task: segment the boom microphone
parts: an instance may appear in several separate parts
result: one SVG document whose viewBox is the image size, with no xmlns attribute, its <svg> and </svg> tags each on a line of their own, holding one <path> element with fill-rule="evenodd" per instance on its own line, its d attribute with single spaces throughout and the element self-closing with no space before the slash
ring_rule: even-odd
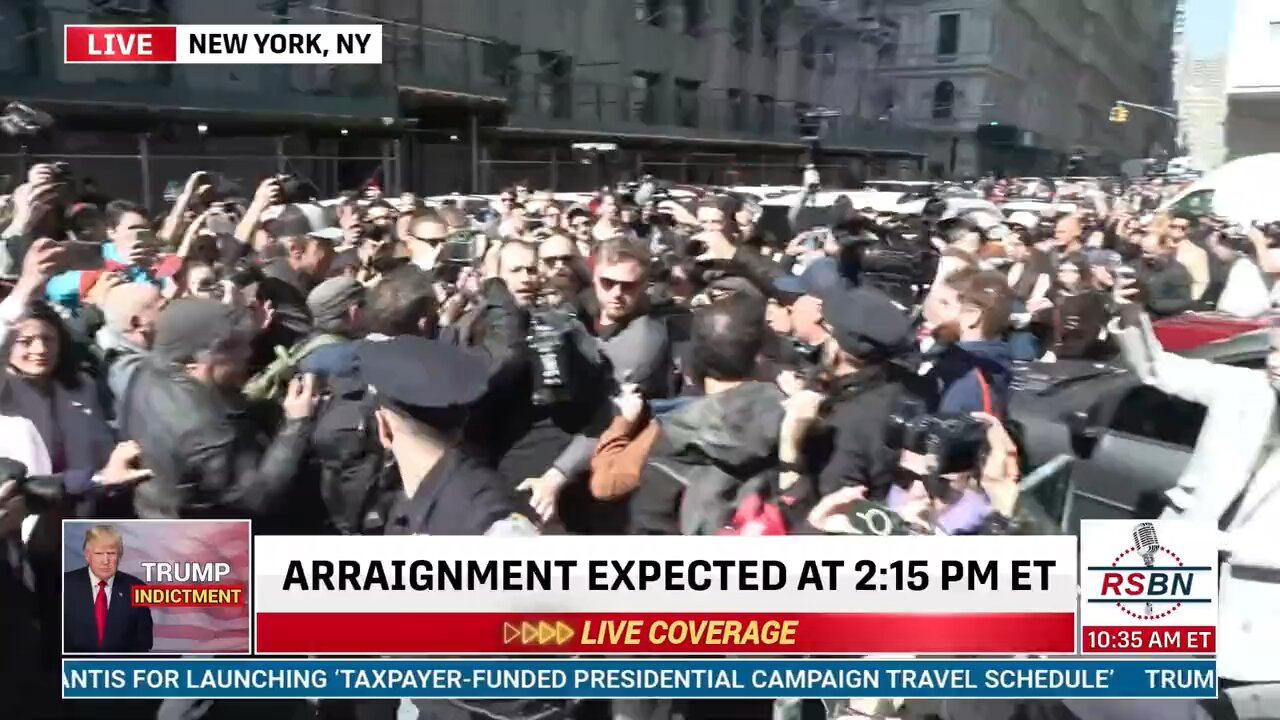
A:
<svg viewBox="0 0 1280 720">
<path fill-rule="evenodd" d="M 1153 523 L 1139 523 L 1134 529 L 1133 534 L 1135 547 L 1140 553 L 1145 566 L 1149 568 L 1154 566 L 1154 557 L 1160 546 Z M 1146 603 L 1146 610 L 1147 615 L 1153 614 L 1153 607 L 1151 603 Z"/>
</svg>

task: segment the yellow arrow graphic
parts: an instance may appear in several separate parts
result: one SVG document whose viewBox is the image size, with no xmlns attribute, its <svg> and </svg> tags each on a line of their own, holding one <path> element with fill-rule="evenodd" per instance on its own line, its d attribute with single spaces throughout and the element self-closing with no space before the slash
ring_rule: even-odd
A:
<svg viewBox="0 0 1280 720">
<path fill-rule="evenodd" d="M 503 622 L 503 643 L 508 645 L 521 636 L 520 628 L 508 622 Z"/>
<path fill-rule="evenodd" d="M 556 645 L 563 645 L 573 638 L 574 632 L 572 627 L 561 621 L 557 621 L 555 625 L 556 637 Z"/>
<path fill-rule="evenodd" d="M 538 644 L 547 644 L 555 639 L 558 634 L 554 625 L 548 622 L 538 621 Z"/>
<path fill-rule="evenodd" d="M 529 622 L 521 622 L 521 640 L 522 644 L 532 644 L 537 640 L 538 634 L 538 629 L 535 623 Z"/>
</svg>

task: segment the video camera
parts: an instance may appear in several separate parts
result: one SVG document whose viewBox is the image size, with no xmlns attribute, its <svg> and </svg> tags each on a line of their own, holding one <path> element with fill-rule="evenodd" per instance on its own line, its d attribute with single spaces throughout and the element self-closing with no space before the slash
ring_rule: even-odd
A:
<svg viewBox="0 0 1280 720">
<path fill-rule="evenodd" d="M 909 451 L 917 454 L 933 456 L 935 464 L 929 477 L 923 479 L 930 497 L 940 497 L 949 483 L 940 476 L 974 470 L 980 461 L 986 441 L 987 429 L 986 423 L 969 415 L 937 415 L 927 413 L 923 402 L 906 398 L 889 416 L 885 426 L 885 445 L 893 451 Z"/>
<path fill-rule="evenodd" d="M 902 306 L 910 307 L 916 302 L 916 288 L 926 285 L 932 280 L 935 252 L 928 242 L 927 237 L 909 237 L 898 228 L 883 226 L 860 215 L 855 215 L 835 227 L 835 232 L 840 248 L 839 260 L 842 274 L 858 282 L 867 284 L 880 290 Z"/>
<path fill-rule="evenodd" d="M 569 399 L 573 345 L 570 335 L 574 330 L 576 313 L 566 306 L 553 306 L 541 303 L 530 312 L 530 321 L 526 342 L 533 356 L 533 388 L 531 399 L 535 406 L 551 405 Z"/>
<path fill-rule="evenodd" d="M 64 495 L 64 484 L 55 476 L 29 475 L 27 466 L 19 461 L 0 457 L 0 486 L 15 480 L 18 490 L 26 501 L 28 511 L 34 514 L 54 508 L 61 502 Z"/>
</svg>

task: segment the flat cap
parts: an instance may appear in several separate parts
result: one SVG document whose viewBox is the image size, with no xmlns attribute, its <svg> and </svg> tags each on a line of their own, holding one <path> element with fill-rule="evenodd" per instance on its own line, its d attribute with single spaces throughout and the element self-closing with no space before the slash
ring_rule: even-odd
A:
<svg viewBox="0 0 1280 720">
<path fill-rule="evenodd" d="M 914 334 L 910 319 L 886 294 L 872 288 L 855 287 L 832 292 L 823 297 L 823 315 L 841 349 L 850 355 L 861 360 L 893 358 L 910 350 L 914 343 Z"/>
<path fill-rule="evenodd" d="M 357 359 L 362 379 L 385 401 L 408 410 L 438 410 L 469 405 L 480 399 L 487 389 L 490 372 L 488 357 L 477 352 L 418 336 L 406 335 L 380 341 L 368 340 L 358 343 Z"/>
<path fill-rule="evenodd" d="M 238 339 L 249 341 L 252 337 L 252 324 L 246 312 L 240 308 L 211 299 L 197 298 L 183 298 L 170 303 L 160 314 L 156 322 L 156 332 L 153 350 L 158 357 L 170 361 L 187 361 L 201 351 L 211 349 Z"/>
<path fill-rule="evenodd" d="M 352 306 L 358 303 L 364 297 L 364 286 L 352 277 L 340 276 L 327 279 L 311 290 L 306 300 L 306 304 L 316 324 L 331 322 L 344 316 Z"/>
<path fill-rule="evenodd" d="M 852 286 L 840 273 L 838 260 L 831 257 L 821 257 L 810 262 L 801 275 L 787 274 L 781 275 L 772 282 L 776 291 L 792 296 L 809 295 L 821 298 L 830 293 L 839 292 Z"/>
</svg>

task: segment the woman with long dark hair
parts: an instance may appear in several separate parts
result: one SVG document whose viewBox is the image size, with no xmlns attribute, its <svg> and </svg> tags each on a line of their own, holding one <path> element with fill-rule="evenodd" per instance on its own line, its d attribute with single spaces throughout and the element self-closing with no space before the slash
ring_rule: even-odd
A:
<svg viewBox="0 0 1280 720">
<path fill-rule="evenodd" d="M 1049 349 L 1056 358 L 1102 359 L 1110 353 L 1110 345 L 1107 341 L 1106 328 L 1109 317 L 1105 294 L 1096 288 L 1090 264 L 1083 252 L 1065 255 L 1059 262 L 1053 291 L 1054 301 L 1053 316 L 1054 340 Z"/>
<path fill-rule="evenodd" d="M 31 301 L 0 325 L 0 355 L 6 363 L 0 378 L 0 416 L 24 418 L 35 427 L 51 474 L 62 475 L 68 492 L 79 495 L 95 484 L 111 484 L 141 477 L 133 467 L 138 457 L 138 448 L 132 443 L 117 443 L 100 403 L 97 386 L 81 371 L 87 355 L 74 345 L 61 318 L 51 306 L 42 301 Z"/>
</svg>

